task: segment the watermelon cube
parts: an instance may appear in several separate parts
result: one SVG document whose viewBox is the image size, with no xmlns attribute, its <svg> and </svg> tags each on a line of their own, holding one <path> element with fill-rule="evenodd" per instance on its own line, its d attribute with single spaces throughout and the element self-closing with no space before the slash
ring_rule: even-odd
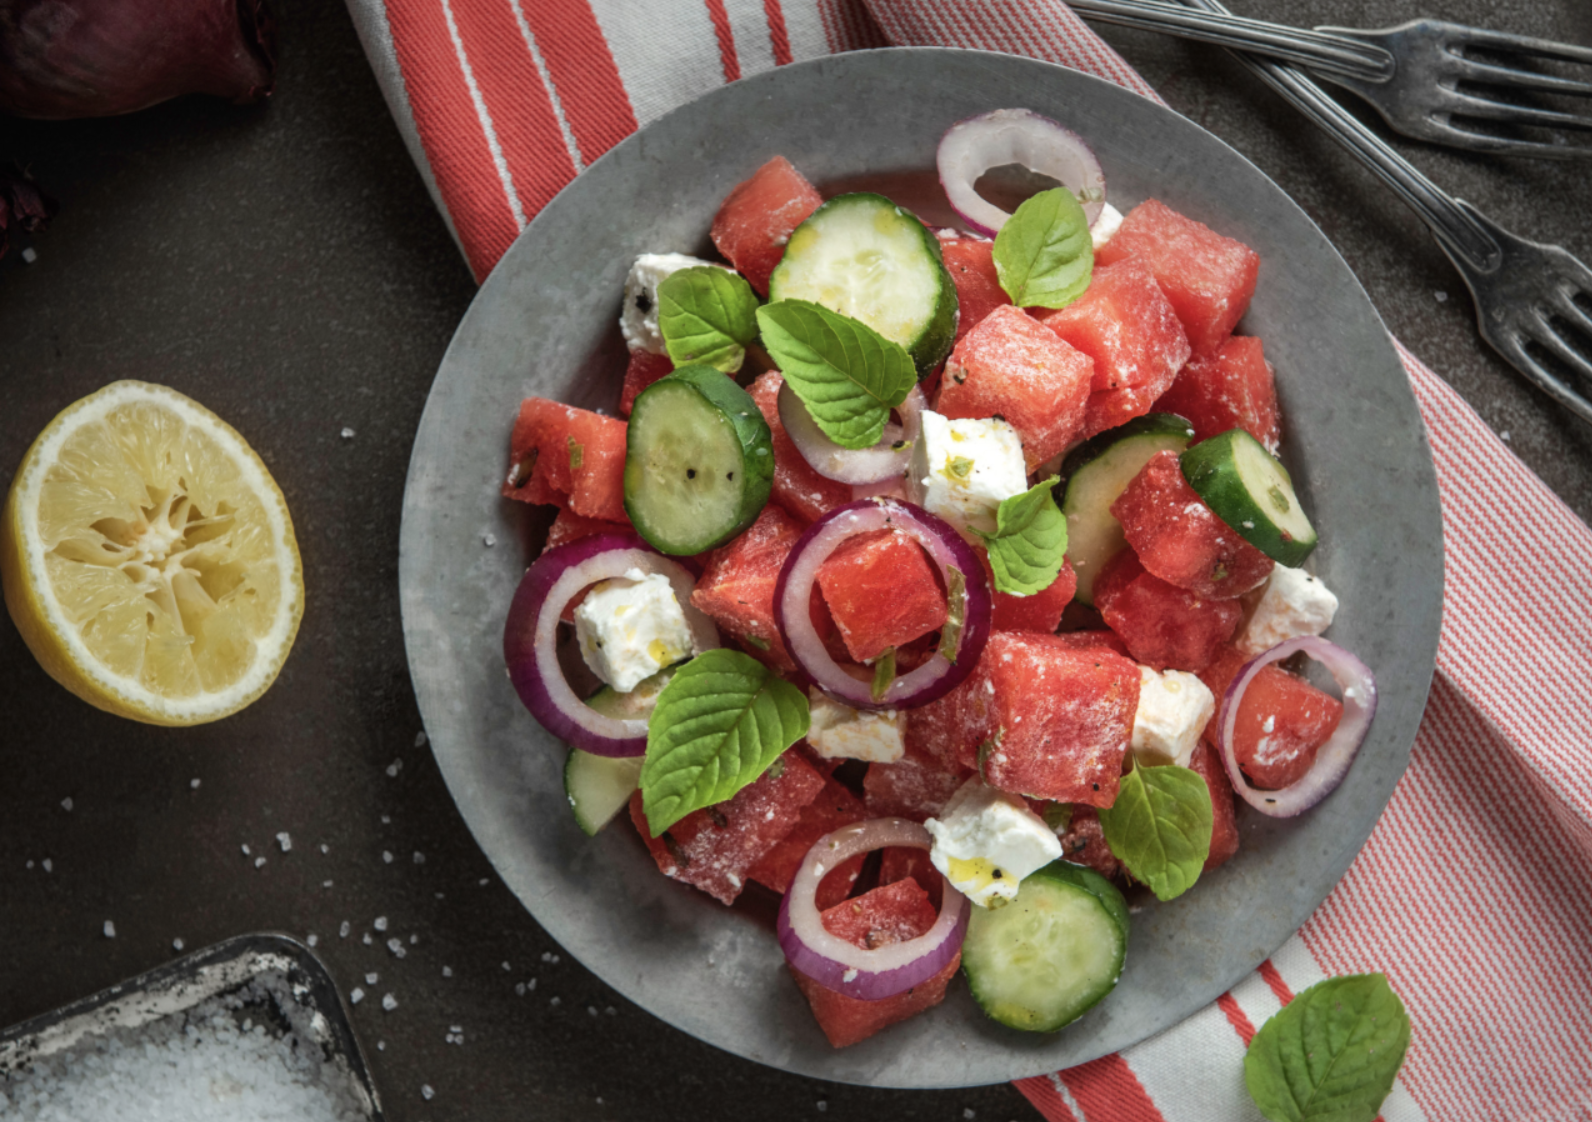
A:
<svg viewBox="0 0 1592 1122">
<path fill-rule="evenodd" d="M 1131 549 L 1122 551 L 1109 561 L 1096 581 L 1095 602 L 1108 626 L 1121 637 L 1133 659 L 1160 672 L 1168 667 L 1196 673 L 1206 668 L 1233 635 L 1243 614 L 1238 601 L 1206 599 L 1147 573 Z"/>
<path fill-rule="evenodd" d="M 1195 355 L 1215 350 L 1230 333 L 1246 309 L 1253 294 L 1258 273 L 1258 255 L 1242 243 L 1219 234 L 1152 198 L 1129 211 L 1117 233 L 1096 253 L 1096 265 L 1113 265 L 1127 258 L 1135 258 L 1153 274 L 1182 322 Z"/>
<path fill-rule="evenodd" d="M 1072 601 L 1077 585 L 1077 576 L 1069 562 L 1064 558 L 1060 572 L 1051 585 L 1035 594 L 1021 596 L 994 590 L 992 629 L 1006 631 L 1030 631 L 1042 633 L 1054 633 L 1068 604 Z"/>
<path fill-rule="evenodd" d="M 976 768 L 978 746 L 994 734 L 998 726 L 991 686 L 975 669 L 964 681 L 936 700 L 912 710 L 905 737 L 906 755 L 931 765 L 941 773 L 970 775 Z M 982 666 L 990 659 L 987 645 L 978 665 Z"/>
<path fill-rule="evenodd" d="M 1126 658 L 1131 657 L 1126 646 L 1116 633 L 1108 629 L 1088 629 L 1061 633 L 1056 638 L 1060 644 L 1075 650 L 1084 650 L 1105 649 Z"/>
<path fill-rule="evenodd" d="M 973 677 L 987 683 L 998 728 L 980 751 L 980 769 L 986 782 L 999 789 L 1036 798 L 1109 807 L 1115 801 L 1138 702 L 1140 672 L 1132 662 L 1102 649 L 1078 651 L 1048 635 L 994 631 Z"/>
<path fill-rule="evenodd" d="M 799 823 L 802 809 L 818 797 L 824 786 L 824 777 L 795 751 L 787 751 L 763 775 L 725 802 L 693 812 L 653 838 L 642 808 L 642 795 L 639 790 L 631 797 L 631 817 L 663 874 L 696 887 L 724 903 L 732 904 L 750 879 L 750 870 Z"/>
<path fill-rule="evenodd" d="M 927 894 L 931 903 L 937 910 L 940 906 L 943 894 L 944 879 L 939 871 L 934 867 L 928 850 L 911 847 L 888 847 L 881 851 L 878 879 L 881 885 L 889 885 L 907 879 L 914 880 Z"/>
<path fill-rule="evenodd" d="M 772 491 L 774 500 L 805 523 L 810 523 L 829 511 L 852 501 L 853 495 L 851 487 L 820 475 L 808 464 L 784 429 L 778 414 L 777 397 L 784 378 L 776 369 L 762 374 L 748 389 L 771 430 L 775 467 Z"/>
<path fill-rule="evenodd" d="M 1109 508 L 1146 571 L 1171 584 L 1207 599 L 1233 599 L 1262 585 L 1271 573 L 1275 562 L 1246 541 L 1211 510 L 1184 477 L 1177 453 L 1167 450 L 1152 456 Z"/>
<path fill-rule="evenodd" d="M 816 579 L 830 614 L 853 661 L 869 662 L 888 648 L 897 648 L 944 625 L 947 617 L 947 597 L 939 586 L 937 571 L 914 538 L 894 530 L 883 530 L 850 537 L 820 566 Z"/>
<path fill-rule="evenodd" d="M 1233 679 L 1250 658 L 1231 644 L 1225 644 L 1220 647 L 1211 661 L 1198 675 L 1204 684 L 1211 690 L 1216 702 L 1216 711 L 1208 722 L 1201 738 L 1214 748 L 1219 748 L 1219 729 L 1223 700 Z"/>
<path fill-rule="evenodd" d="M 1235 758 L 1252 785 L 1266 789 L 1280 789 L 1300 780 L 1313 764 L 1317 752 L 1337 728 L 1344 711 L 1341 702 L 1306 681 L 1271 664 L 1263 668 L 1248 684 L 1236 717 L 1233 744 Z"/>
<path fill-rule="evenodd" d="M 749 878 L 781 894 L 787 890 L 812 846 L 820 838 L 836 829 L 867 819 L 869 815 L 862 801 L 847 788 L 831 776 L 827 776 L 818 795 L 802 809 L 794 827 L 748 871 Z M 861 871 L 866 854 L 858 854 L 834 867 L 821 881 L 817 894 L 820 909 L 825 908 L 846 899 Z"/>
<path fill-rule="evenodd" d="M 1205 779 L 1211 798 L 1213 813 L 1213 830 L 1208 857 L 1203 867 L 1203 872 L 1208 872 L 1224 863 L 1235 854 L 1239 846 L 1234 800 L 1234 791 L 1218 752 L 1203 742 L 1196 746 L 1189 766 Z"/>
<path fill-rule="evenodd" d="M 644 390 L 673 371 L 673 363 L 667 355 L 658 355 L 645 351 L 631 351 L 622 386 L 619 410 L 622 416 L 629 418 L 636 397 Z"/>
<path fill-rule="evenodd" d="M 511 438 L 510 470 L 502 490 L 503 496 L 531 503 L 568 505 L 575 513 L 591 518 L 629 523 L 624 509 L 623 474 L 627 427 L 624 421 L 534 396 L 523 401 Z"/>
<path fill-rule="evenodd" d="M 936 975 L 903 992 L 881 1000 L 869 1001 L 849 997 L 826 987 L 791 967 L 791 972 L 830 1043 L 837 1048 L 849 1046 L 942 1001 L 948 981 L 960 966 L 960 952 Z M 863 949 L 875 949 L 916 938 L 931 928 L 938 914 L 922 887 L 910 879 L 888 884 L 820 912 L 825 929 Z"/>
<path fill-rule="evenodd" d="M 870 764 L 864 778 L 864 800 L 869 817 L 904 817 L 918 822 L 941 813 L 947 801 L 972 773 L 973 769 L 960 763 L 954 754 L 943 760 L 930 755 L 914 742 L 913 733 L 918 727 L 930 725 L 933 715 L 927 711 L 936 703 L 910 711 L 907 729 L 905 754 L 895 762 Z"/>
<path fill-rule="evenodd" d="M 1030 471 L 1067 448 L 1080 436 L 1093 372 L 1093 361 L 1066 343 L 1018 307 L 1004 306 L 995 308 L 956 345 L 947 363 L 934 410 L 951 419 L 1001 417 L 1014 427 L 1022 441 L 1025 460 Z"/>
<path fill-rule="evenodd" d="M 575 513 L 567 508 L 560 508 L 548 531 L 544 552 L 557 546 L 589 536 L 602 533 L 631 532 L 631 525 L 627 522 L 614 522 L 603 519 L 589 518 Z"/>
<path fill-rule="evenodd" d="M 1086 804 L 1077 804 L 1072 807 L 1068 829 L 1059 835 L 1063 858 L 1072 863 L 1090 868 L 1109 879 L 1115 879 L 1122 871 L 1122 865 L 1106 844 L 1096 808 Z"/>
<path fill-rule="evenodd" d="M 780 261 L 792 232 L 824 201 L 812 184 L 783 156 L 776 156 L 760 167 L 752 176 L 735 187 L 722 203 L 711 226 L 710 237 L 718 249 L 761 295 L 767 296 L 770 275 Z"/>
<path fill-rule="evenodd" d="M 1039 314 L 1039 320 L 1070 345 L 1093 359 L 1094 369 L 1082 435 L 1091 436 L 1150 411 L 1153 403 L 1167 390 L 1190 355 L 1189 340 L 1172 306 L 1148 270 L 1132 259 L 1095 269 L 1087 292 L 1068 307 Z"/>
<path fill-rule="evenodd" d="M 796 668 L 774 622 L 773 600 L 778 577 L 787 556 L 802 532 L 802 526 L 779 506 L 768 503 L 750 528 L 709 554 L 709 560 L 690 598 L 693 605 L 713 618 L 721 630 L 740 640 L 750 653 L 775 668 L 792 671 Z"/>
<path fill-rule="evenodd" d="M 993 242 L 970 236 L 959 236 L 943 231 L 940 235 L 943 261 L 957 289 L 959 313 L 955 339 L 957 344 L 994 309 L 1012 302 L 1001 285 L 993 263 Z"/>
<path fill-rule="evenodd" d="M 1232 335 L 1215 350 L 1190 360 L 1155 406 L 1156 410 L 1178 414 L 1190 421 L 1195 433 L 1193 440 L 1199 442 L 1235 428 L 1243 428 L 1275 455 L 1280 444 L 1280 421 L 1272 366 L 1266 360 L 1259 338 Z"/>
</svg>

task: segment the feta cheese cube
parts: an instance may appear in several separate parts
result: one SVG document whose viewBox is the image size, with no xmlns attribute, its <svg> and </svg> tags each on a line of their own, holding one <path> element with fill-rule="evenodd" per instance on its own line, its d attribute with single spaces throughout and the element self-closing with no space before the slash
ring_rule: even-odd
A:
<svg viewBox="0 0 1592 1122">
<path fill-rule="evenodd" d="M 997 790 L 974 776 L 953 795 L 937 818 L 929 818 L 924 824 L 934 841 L 930 850 L 931 862 L 975 904 L 986 907 L 999 907 L 1017 897 L 1021 879 L 1061 856 L 1063 848 L 1055 831 L 1018 796 Z"/>
<path fill-rule="evenodd" d="M 633 568 L 622 577 L 605 580 L 595 585 L 574 612 L 577 640 L 584 661 L 598 677 L 620 693 L 629 693 L 644 679 L 694 653 L 692 635 L 670 580 L 659 573 L 646 574 Z"/>
<path fill-rule="evenodd" d="M 922 436 L 913 448 L 908 477 L 908 493 L 918 504 L 948 521 L 965 534 L 974 529 L 992 533 L 996 528 L 996 512 L 1001 501 L 1027 490 L 1027 471 L 1020 437 L 1009 423 L 994 419 L 950 419 L 927 409 L 922 414 Z"/>
<path fill-rule="evenodd" d="M 1108 202 L 1103 204 L 1102 211 L 1090 228 L 1093 249 L 1097 251 L 1105 245 L 1115 234 L 1123 223 L 1124 215 Z"/>
<path fill-rule="evenodd" d="M 1150 667 L 1141 665 L 1140 695 L 1131 736 L 1131 747 L 1136 761 L 1147 766 L 1174 765 L 1187 767 L 1204 728 L 1215 712 L 1216 704 L 1211 690 L 1194 674 L 1175 670 L 1158 673 Z"/>
<path fill-rule="evenodd" d="M 657 286 L 670 275 L 684 268 L 710 265 L 723 268 L 715 263 L 677 253 L 645 254 L 638 257 L 627 276 L 624 287 L 624 301 L 620 324 L 628 348 L 660 355 L 665 354 L 665 345 L 658 325 Z"/>
<path fill-rule="evenodd" d="M 1331 624 L 1338 606 L 1338 599 L 1319 579 L 1299 569 L 1276 565 L 1235 641 L 1235 645 L 1241 652 L 1251 656 L 1257 655 L 1291 638 L 1319 635 Z"/>
<path fill-rule="evenodd" d="M 809 690 L 811 721 L 807 741 L 817 754 L 826 759 L 854 759 L 880 763 L 896 762 L 904 753 L 904 715 L 895 710 L 868 711 L 855 709 L 835 701 L 814 686 Z"/>
</svg>

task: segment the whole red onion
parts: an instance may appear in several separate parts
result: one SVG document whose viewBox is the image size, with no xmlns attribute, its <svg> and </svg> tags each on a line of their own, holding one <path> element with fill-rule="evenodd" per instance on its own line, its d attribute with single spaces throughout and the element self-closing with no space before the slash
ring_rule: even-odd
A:
<svg viewBox="0 0 1592 1122">
<path fill-rule="evenodd" d="M 186 93 L 208 93 L 243 105 L 269 96 L 274 81 L 275 53 L 274 26 L 261 0 L 0 0 L 0 111 L 33 118 L 58 119 L 126 114 Z"/>
</svg>

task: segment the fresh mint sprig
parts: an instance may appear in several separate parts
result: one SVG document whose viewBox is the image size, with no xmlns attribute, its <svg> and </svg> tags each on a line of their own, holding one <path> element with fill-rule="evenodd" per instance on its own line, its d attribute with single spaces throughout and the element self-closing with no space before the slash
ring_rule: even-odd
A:
<svg viewBox="0 0 1592 1122">
<path fill-rule="evenodd" d="M 1093 266 L 1093 249 L 1088 220 L 1076 197 L 1067 188 L 1056 188 L 1038 193 L 1023 202 L 997 233 L 992 252 L 998 280 L 1015 304 L 1021 307 L 1061 308 L 1079 298 L 1088 288 Z"/>
<path fill-rule="evenodd" d="M 907 350 L 859 321 L 805 300 L 782 300 L 759 308 L 756 313 L 764 346 L 824 434 L 845 448 L 866 449 L 880 440 L 891 409 L 901 404 L 917 380 L 916 369 Z"/>
<path fill-rule="evenodd" d="M 716 266 L 693 266 L 671 273 L 657 288 L 659 329 L 670 359 L 677 367 L 699 362 L 731 374 L 740 370 L 747 348 L 759 335 L 756 317 L 758 301 L 747 281 L 736 273 Z"/>
<path fill-rule="evenodd" d="M 1060 479 L 1052 476 L 1023 493 L 1003 500 L 997 509 L 996 530 L 992 533 L 973 529 L 985 541 L 997 591 L 1021 596 L 1033 595 L 1049 587 L 1059 576 L 1068 542 L 1068 521 L 1057 506 L 1051 493 Z"/>
<path fill-rule="evenodd" d="M 754 781 L 794 742 L 807 734 L 810 722 L 809 701 L 803 692 L 746 654 L 717 648 L 697 656 L 678 670 L 661 692 L 648 724 L 648 742 L 640 778 L 644 812 L 654 838 L 692 812 L 723 801 Z"/>
<path fill-rule="evenodd" d="M 1121 781 L 1120 791 L 1113 805 L 1098 812 L 1101 828 L 1110 849 L 1135 878 L 1147 884 L 1161 901 L 1173 899 L 1191 887 L 1198 878 L 1209 853 L 1213 827 L 1213 813 L 1209 790 L 1202 775 L 1186 767 L 1136 765 Z"/>
</svg>

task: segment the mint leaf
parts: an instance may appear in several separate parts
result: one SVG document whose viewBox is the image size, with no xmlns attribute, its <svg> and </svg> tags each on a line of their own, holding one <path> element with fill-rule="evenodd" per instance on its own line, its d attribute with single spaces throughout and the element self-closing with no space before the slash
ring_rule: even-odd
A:
<svg viewBox="0 0 1592 1122">
<path fill-rule="evenodd" d="M 1372 1122 L 1391 1089 L 1410 1040 L 1411 1026 L 1407 1012 L 1382 973 L 1330 977 L 1299 994 L 1255 1033 L 1244 1063 L 1246 1087 L 1263 1115 L 1275 1122 Z"/>
<path fill-rule="evenodd" d="M 1018 307 L 1062 308 L 1076 300 L 1087 290 L 1093 266 L 1093 251 L 1088 221 L 1076 197 L 1064 187 L 1038 193 L 1023 202 L 997 234 L 993 249 L 994 265 L 1002 287 Z"/>
<path fill-rule="evenodd" d="M 1051 494 L 1060 477 L 1051 477 L 1023 493 L 1003 500 L 997 510 L 997 525 L 994 533 L 973 529 L 985 542 L 997 590 L 1020 596 L 1033 595 L 1049 587 L 1059 577 L 1068 541 L 1067 522 Z"/>
<path fill-rule="evenodd" d="M 1188 768 L 1176 766 L 1136 766 L 1121 780 L 1121 789 L 1113 806 L 1098 811 L 1103 833 L 1111 851 L 1137 879 L 1147 884 L 1161 901 L 1173 899 L 1195 883 L 1208 856 L 1214 817 L 1209 792 L 1202 775 Z"/>
<path fill-rule="evenodd" d="M 916 367 L 905 349 L 864 324 L 806 300 L 784 300 L 759 308 L 756 314 L 766 349 L 825 435 L 846 449 L 868 448 L 880 440 L 891 408 L 900 405 L 917 380 Z"/>
<path fill-rule="evenodd" d="M 745 348 L 757 338 L 757 299 L 745 278 L 716 266 L 693 266 L 671 273 L 657 288 L 659 328 L 671 361 L 677 366 L 701 362 L 727 373 L 738 372 L 745 357 Z"/>
<path fill-rule="evenodd" d="M 691 812 L 724 801 L 758 778 L 783 751 L 807 733 L 810 719 L 808 699 L 797 687 L 775 676 L 767 667 L 743 653 L 718 648 L 701 654 L 679 669 L 660 693 L 648 725 L 648 742 L 640 778 L 644 812 L 654 838 Z"/>
</svg>

